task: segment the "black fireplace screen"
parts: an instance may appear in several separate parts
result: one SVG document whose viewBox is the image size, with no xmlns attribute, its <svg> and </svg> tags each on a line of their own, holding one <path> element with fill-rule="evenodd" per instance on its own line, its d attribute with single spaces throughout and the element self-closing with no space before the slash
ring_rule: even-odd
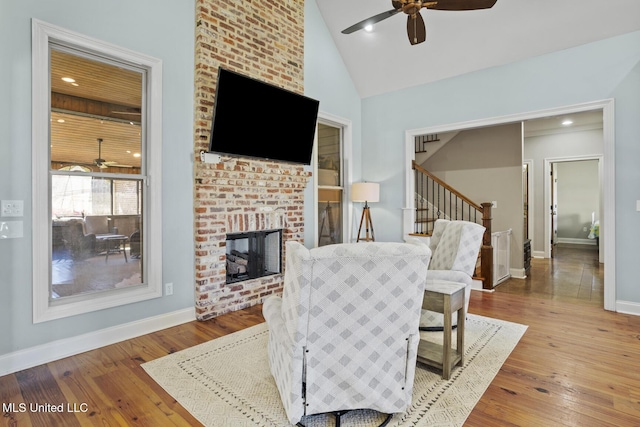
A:
<svg viewBox="0 0 640 427">
<path fill-rule="evenodd" d="M 226 283 L 232 283 L 280 273 L 281 271 L 282 247 L 282 230 L 265 230 L 261 231 L 228 234 L 226 240 Z"/>
</svg>

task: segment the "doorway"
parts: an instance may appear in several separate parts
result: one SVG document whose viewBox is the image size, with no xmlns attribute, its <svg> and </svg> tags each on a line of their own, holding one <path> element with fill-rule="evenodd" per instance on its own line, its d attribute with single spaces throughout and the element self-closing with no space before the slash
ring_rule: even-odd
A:
<svg viewBox="0 0 640 427">
<path fill-rule="evenodd" d="M 615 175 L 614 152 L 615 144 L 613 132 L 614 125 L 613 100 L 604 100 L 589 103 L 498 117 L 411 130 L 405 131 L 405 208 L 403 212 L 403 232 L 409 232 L 413 223 L 415 213 L 413 207 L 413 200 L 414 186 L 410 164 L 414 158 L 414 141 L 416 136 L 427 134 L 440 133 L 521 122 L 529 120 L 557 117 L 573 113 L 590 112 L 600 112 L 602 116 L 602 162 L 601 160 L 602 216 L 600 222 L 600 230 L 603 235 L 606 229 L 607 238 L 600 241 L 605 264 L 615 266 L 615 222 L 607 220 L 615 218 L 615 206 L 614 183 Z M 615 268 L 608 268 L 604 273 L 604 308 L 611 311 L 615 311 Z"/>
<path fill-rule="evenodd" d="M 545 206 L 550 206 L 550 211 L 545 217 L 545 235 L 550 237 L 546 242 L 544 258 L 553 258 L 556 244 L 561 243 L 576 245 L 597 245 L 597 259 L 600 264 L 605 263 L 604 248 L 602 244 L 605 238 L 601 225 L 601 220 L 604 216 L 603 195 L 603 156 L 594 155 L 592 156 L 571 156 L 555 158 L 545 158 L 544 175 L 550 177 L 545 187 Z M 563 210 L 563 193 L 564 195 L 564 213 Z"/>
</svg>

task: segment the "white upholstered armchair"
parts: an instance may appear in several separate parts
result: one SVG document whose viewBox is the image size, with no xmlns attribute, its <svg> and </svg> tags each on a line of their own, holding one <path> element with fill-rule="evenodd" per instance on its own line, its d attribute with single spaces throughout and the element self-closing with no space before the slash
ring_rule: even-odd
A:
<svg viewBox="0 0 640 427">
<path fill-rule="evenodd" d="M 427 286 L 436 281 L 443 281 L 461 283 L 465 285 L 464 295 L 465 299 L 464 311 L 468 312 L 471 295 L 471 286 L 473 282 L 473 274 L 475 270 L 485 228 L 478 223 L 466 221 L 451 221 L 444 219 L 438 219 L 434 224 L 429 245 L 432 252 L 431 261 L 427 275 Z M 422 309 L 422 316 L 420 320 L 420 329 L 442 329 L 443 321 L 442 314 Z M 453 324 L 458 324 L 455 316 Z"/>
<path fill-rule="evenodd" d="M 411 401 L 419 333 L 418 327 L 426 275 L 431 253 L 427 245 L 399 243 L 336 244 L 308 250 L 298 242 L 288 241 L 286 245 L 286 264 L 283 297 L 269 297 L 264 303 L 263 312 L 270 331 L 268 349 L 270 366 L 289 420 L 295 425 L 303 416 L 368 408 L 389 414 L 405 411 Z"/>
<path fill-rule="evenodd" d="M 465 313 L 468 312 L 473 276 L 475 270 L 478 254 L 481 247 L 485 227 L 473 222 L 463 221 L 452 221 L 438 218 L 435 223 L 429 246 L 433 252 L 427 276 L 427 286 L 436 281 L 456 282 L 465 285 Z M 423 309 L 420 325 L 423 330 L 442 329 L 444 315 Z M 454 326 L 458 321 L 454 316 Z"/>
</svg>

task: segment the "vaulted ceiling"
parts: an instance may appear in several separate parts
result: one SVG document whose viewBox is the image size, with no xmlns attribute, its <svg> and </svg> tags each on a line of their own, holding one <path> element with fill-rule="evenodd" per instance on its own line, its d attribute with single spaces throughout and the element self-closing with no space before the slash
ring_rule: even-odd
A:
<svg viewBox="0 0 640 427">
<path fill-rule="evenodd" d="M 500 0 L 490 9 L 474 11 L 455 11 L 421 10 L 426 26 L 426 42 L 412 46 L 407 38 L 406 15 L 400 13 L 376 24 L 371 32 L 361 30 L 349 35 L 341 34 L 342 30 L 373 15 L 393 9 L 391 0 L 316 0 L 319 9 L 361 97 L 363 98 L 471 72 L 573 47 L 633 31 L 640 30 L 640 0 Z"/>
</svg>

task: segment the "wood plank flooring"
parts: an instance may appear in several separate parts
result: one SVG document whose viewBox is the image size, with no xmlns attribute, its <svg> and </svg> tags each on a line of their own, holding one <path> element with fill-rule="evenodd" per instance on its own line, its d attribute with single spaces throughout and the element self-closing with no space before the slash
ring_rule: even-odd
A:
<svg viewBox="0 0 640 427">
<path fill-rule="evenodd" d="M 495 293 L 472 292 L 469 312 L 529 325 L 528 329 L 468 418 L 465 426 L 640 426 L 640 317 L 607 312 L 602 309 L 597 274 L 591 280 L 592 293 L 588 299 L 578 288 L 586 285 L 585 273 L 557 268 L 559 262 L 569 261 L 561 256 L 552 262 L 536 259 L 529 280 L 502 284 Z M 145 373 L 139 364 L 262 322 L 261 307 L 256 306 L 205 322 L 192 322 L 6 376 L 0 377 L 0 400 L 4 407 L 0 426 L 196 426 L 200 424 Z M 65 405 L 65 411 L 60 413 L 29 411 L 29 404 Z M 79 412 L 68 412 L 67 404 L 76 406 Z M 572 290 L 562 290 L 560 285 L 565 282 Z M 15 412 L 4 405 L 15 403 Z M 19 412 L 20 404 L 27 408 L 27 412 Z"/>
<path fill-rule="evenodd" d="M 539 298 L 570 302 L 587 304 L 597 307 L 604 307 L 604 264 L 598 263 L 598 250 L 596 246 L 560 244 L 555 249 L 556 256 L 552 259 L 532 259 L 532 267 L 527 279 L 509 279 L 498 286 L 495 291 L 534 296 Z"/>
</svg>

